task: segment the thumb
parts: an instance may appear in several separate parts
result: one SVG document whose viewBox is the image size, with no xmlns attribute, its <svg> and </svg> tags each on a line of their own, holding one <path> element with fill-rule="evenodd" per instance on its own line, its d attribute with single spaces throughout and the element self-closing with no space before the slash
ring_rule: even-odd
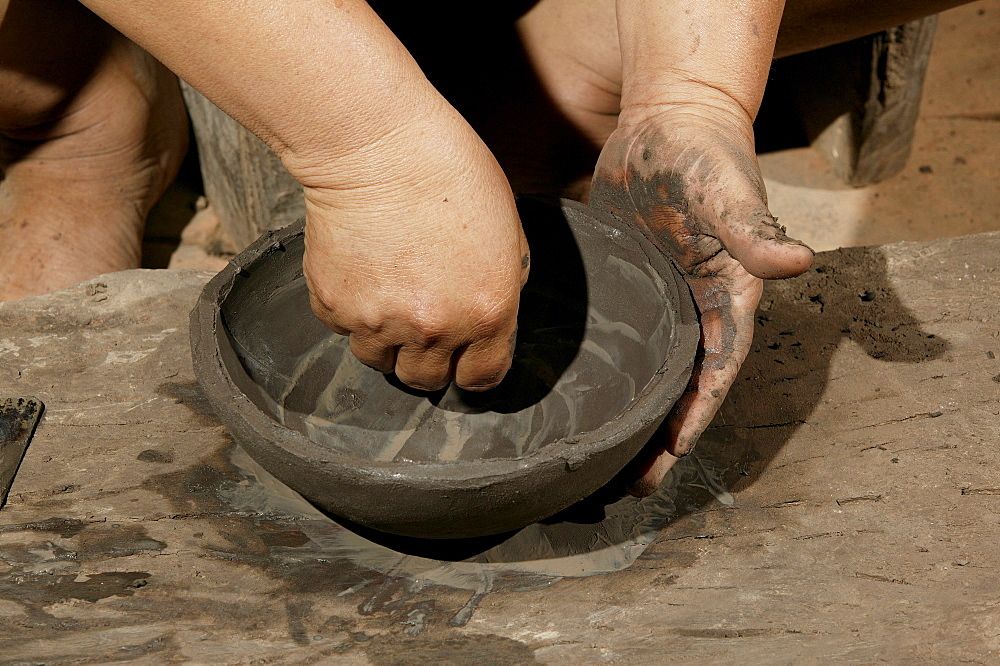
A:
<svg viewBox="0 0 1000 666">
<path fill-rule="evenodd" d="M 770 279 L 794 277 L 806 271 L 811 265 L 814 253 L 805 243 L 787 236 L 785 229 L 767 209 L 759 204 L 745 213 L 737 216 L 728 216 L 718 226 L 716 234 L 730 255 L 739 262 L 751 274 L 759 278 Z"/>
</svg>

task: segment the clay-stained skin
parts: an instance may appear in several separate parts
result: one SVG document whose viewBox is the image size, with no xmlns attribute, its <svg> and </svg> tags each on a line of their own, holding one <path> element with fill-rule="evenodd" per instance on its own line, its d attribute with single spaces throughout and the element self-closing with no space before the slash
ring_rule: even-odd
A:
<svg viewBox="0 0 1000 666">
<path fill-rule="evenodd" d="M 606 145 L 595 174 L 590 203 L 636 225 L 680 268 L 691 290 L 702 320 L 702 338 L 695 370 L 688 389 L 672 411 L 672 418 L 686 415 L 699 401 L 720 403 L 747 352 L 752 334 L 752 314 L 760 295 L 761 282 L 732 257 L 722 240 L 742 234 L 741 243 L 761 246 L 765 253 L 774 242 L 798 244 L 787 237 L 767 209 L 764 185 L 752 157 L 738 141 L 708 127 L 672 130 L 653 122 L 646 127 L 619 130 Z M 680 432 L 680 425 L 672 431 L 673 439 L 666 447 L 678 456 L 689 452 L 709 417 L 702 418 L 706 422 Z"/>
<path fill-rule="evenodd" d="M 712 335 L 703 341 L 708 363 L 720 369 L 735 350 L 736 326 L 732 316 L 729 297 L 720 283 L 725 283 L 732 259 L 714 233 L 708 217 L 713 191 L 725 186 L 714 157 L 693 149 L 677 148 L 663 135 L 655 133 L 628 144 L 620 144 L 621 155 L 612 161 L 602 156 L 602 163 L 628 164 L 625 170 L 602 169 L 597 172 L 591 194 L 591 205 L 604 208 L 620 219 L 631 219 L 656 245 L 673 259 L 685 276 L 701 313 L 703 325 L 710 324 Z M 737 213 L 724 208 L 719 217 L 724 220 Z M 758 194 L 764 190 L 757 177 L 750 181 L 758 185 Z M 639 159 L 634 159 L 639 144 L 643 145 Z M 768 212 L 744 211 L 753 214 L 770 216 Z M 663 163 L 673 165 L 667 172 L 661 169 Z"/>
</svg>

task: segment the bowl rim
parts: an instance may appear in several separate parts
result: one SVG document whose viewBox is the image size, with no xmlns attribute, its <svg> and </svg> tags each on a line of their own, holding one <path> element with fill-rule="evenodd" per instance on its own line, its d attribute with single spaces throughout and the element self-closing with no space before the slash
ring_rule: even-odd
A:
<svg viewBox="0 0 1000 666">
<path fill-rule="evenodd" d="M 238 275 L 252 271 L 253 266 L 275 252 L 283 251 L 285 243 L 304 233 L 304 217 L 280 230 L 267 231 L 207 283 L 191 313 L 190 330 L 195 373 L 202 386 L 215 388 L 205 392 L 225 425 L 242 441 L 240 435 L 253 437 L 262 442 L 327 471 L 338 469 L 373 480 L 435 489 L 485 487 L 527 474 L 539 466 L 559 465 L 571 472 L 595 455 L 628 441 L 638 432 L 662 421 L 687 386 L 700 337 L 700 325 L 690 290 L 671 259 L 649 241 L 641 231 L 601 211 L 572 200 L 537 197 L 529 197 L 565 209 L 576 210 L 591 220 L 624 234 L 638 244 L 666 285 L 666 293 L 675 303 L 672 340 L 663 362 L 640 392 L 616 416 L 594 430 L 564 437 L 519 458 L 491 458 L 437 462 L 403 461 L 376 461 L 347 454 L 312 441 L 305 434 L 283 425 L 265 413 L 237 386 L 221 355 L 217 334 L 221 321 L 221 305 L 226 301 Z"/>
</svg>

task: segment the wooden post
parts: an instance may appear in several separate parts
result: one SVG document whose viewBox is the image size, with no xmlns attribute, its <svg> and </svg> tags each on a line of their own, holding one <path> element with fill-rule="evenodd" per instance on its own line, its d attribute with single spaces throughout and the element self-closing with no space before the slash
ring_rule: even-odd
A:
<svg viewBox="0 0 1000 666">
<path fill-rule="evenodd" d="M 852 186 L 864 186 L 887 179 L 902 170 L 909 156 L 927 66 L 938 17 L 930 16 L 865 37 L 815 51 L 786 58 L 776 63 L 774 76 L 783 92 L 782 97 L 795 106 L 811 144 L 828 159 L 838 176 Z"/>
<path fill-rule="evenodd" d="M 226 243 L 238 251 L 257 239 L 265 230 L 282 228 L 305 215 L 302 188 L 284 168 L 275 154 L 264 143 L 183 81 L 182 89 L 194 129 L 206 196 L 218 218 Z"/>
</svg>

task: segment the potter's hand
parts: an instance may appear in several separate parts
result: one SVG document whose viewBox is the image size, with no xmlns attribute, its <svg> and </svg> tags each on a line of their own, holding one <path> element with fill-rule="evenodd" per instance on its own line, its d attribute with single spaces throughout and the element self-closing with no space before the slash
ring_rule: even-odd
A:
<svg viewBox="0 0 1000 666">
<path fill-rule="evenodd" d="M 429 83 L 410 54 L 364 0 L 325 2 L 222 1 L 86 0 L 86 6 L 138 43 L 273 148 L 291 174 L 303 184 L 307 199 L 305 272 L 315 311 L 331 328 L 351 336 L 351 347 L 361 360 L 421 389 L 441 388 L 451 377 L 468 389 L 486 389 L 498 383 L 509 365 L 520 287 L 527 274 L 527 250 L 509 187 L 493 156 L 469 126 Z"/>
<path fill-rule="evenodd" d="M 677 459 L 690 451 L 718 409 L 747 354 L 752 339 L 754 312 L 762 291 L 762 279 L 797 276 L 811 265 L 812 253 L 805 245 L 787 237 L 767 208 L 765 190 L 756 161 L 750 122 L 704 104 L 645 109 L 642 114 L 623 115 L 618 128 L 606 144 L 597 164 L 590 203 L 633 221 L 674 261 L 685 277 L 700 313 L 703 336 L 690 384 L 668 417 L 668 440 L 639 468 L 641 476 L 629 491 L 641 495 L 651 493 Z"/>
<path fill-rule="evenodd" d="M 327 187 L 324 181 L 325 168 L 299 170 L 297 175 L 305 187 L 307 206 L 305 270 L 315 314 L 334 331 L 350 336 L 351 349 L 362 362 L 385 373 L 395 372 L 401 382 L 426 391 L 441 388 L 452 379 L 463 388 L 482 391 L 498 384 L 510 366 L 515 334 L 519 292 L 528 274 L 528 252 L 509 185 L 490 151 L 453 109 L 442 102 L 439 113 L 414 119 L 363 151 L 363 159 L 346 160 L 331 166 L 340 182 L 350 182 L 350 187 Z"/>
</svg>

